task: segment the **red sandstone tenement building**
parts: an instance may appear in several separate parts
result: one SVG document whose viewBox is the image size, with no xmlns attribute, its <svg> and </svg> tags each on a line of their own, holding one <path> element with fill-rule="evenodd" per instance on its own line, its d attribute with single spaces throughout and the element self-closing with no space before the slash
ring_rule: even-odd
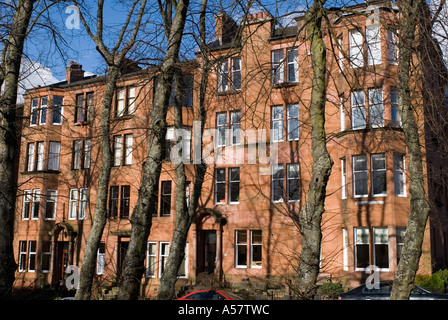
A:
<svg viewBox="0 0 448 320">
<path fill-rule="evenodd" d="M 291 27 L 278 27 L 270 15 L 262 13 L 250 17 L 239 39 L 235 39 L 236 23 L 225 14 L 216 15 L 216 40 L 210 44 L 210 56 L 222 58 L 210 76 L 206 101 L 207 111 L 206 129 L 215 129 L 213 157 L 241 146 L 246 151 L 244 157 L 209 165 L 197 216 L 189 233 L 185 260 L 179 272 L 179 283 L 194 284 L 202 274 L 214 274 L 218 280 L 234 285 L 243 284 L 249 288 L 285 287 L 292 280 L 300 247 L 300 233 L 293 217 L 305 203 L 311 170 L 309 106 L 312 73 L 309 48 L 303 31 L 297 35 L 303 20 Z M 333 33 L 326 32 L 328 80 L 326 116 L 327 145 L 334 162 L 327 190 L 326 209 L 322 222 L 323 234 L 321 257 L 321 277 L 354 285 L 366 278 L 366 270 L 371 264 L 379 267 L 381 278 L 392 278 L 400 255 L 409 210 L 407 152 L 397 106 L 397 41 L 393 26 L 397 12 L 390 2 L 377 2 L 334 11 L 331 15 Z M 100 163 L 98 142 L 100 110 L 105 80 L 105 76 L 85 76 L 80 64 L 72 63 L 67 67 L 66 81 L 28 91 L 25 97 L 24 122 L 19 163 L 17 207 L 14 249 L 18 265 L 16 288 L 55 286 L 66 277 L 65 270 L 68 265 L 82 266 L 84 248 L 93 219 Z M 113 159 L 108 201 L 109 217 L 98 252 L 96 279 L 100 285 L 118 278 L 130 234 L 130 216 L 138 195 L 142 165 L 145 160 L 150 113 L 155 78 L 153 70 L 130 65 L 119 80 L 111 119 Z M 173 165 L 168 157 L 164 162 L 159 184 L 158 208 L 147 244 L 146 271 L 142 282 L 144 295 L 155 294 L 169 249 L 174 225 L 174 199 L 176 183 Z M 435 267 L 447 267 L 447 255 L 443 230 L 430 220 L 424 241 L 419 273 L 430 273 Z M 199 55 L 192 64 L 186 63 L 183 117 L 185 129 L 190 133 L 198 113 L 198 83 L 201 61 Z M 267 133 L 267 143 L 278 148 L 278 163 L 251 162 L 247 152 L 252 142 L 243 133 L 264 129 Z M 168 113 L 167 151 L 174 140 L 172 107 Z M 446 193 L 437 189 L 442 204 L 438 209 L 446 215 Z M 188 181 L 193 181 L 193 166 L 186 164 Z M 194 157 L 191 151 L 183 154 L 186 159 Z M 187 144 L 195 144 L 191 133 Z M 422 115 L 422 144 L 425 137 Z M 441 117 L 447 116 L 442 103 Z"/>
</svg>

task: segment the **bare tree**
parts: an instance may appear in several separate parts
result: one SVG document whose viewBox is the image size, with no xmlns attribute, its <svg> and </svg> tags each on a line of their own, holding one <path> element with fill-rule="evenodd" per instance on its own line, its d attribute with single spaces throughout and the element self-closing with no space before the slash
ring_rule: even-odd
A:
<svg viewBox="0 0 448 320">
<path fill-rule="evenodd" d="M 110 125 L 113 97 L 116 90 L 116 84 L 120 74 L 120 70 L 126 62 L 126 56 L 135 44 L 136 39 L 145 10 L 146 4 L 146 0 L 141 1 L 136 21 L 130 39 L 122 46 L 136 7 L 141 0 L 134 0 L 124 25 L 119 35 L 117 42 L 113 49 L 108 49 L 104 43 L 103 34 L 104 21 L 103 16 L 104 0 L 99 0 L 97 6 L 96 29 L 96 34 L 93 34 L 82 12 L 80 16 L 82 22 L 89 35 L 95 43 L 99 52 L 104 59 L 107 65 L 107 82 L 105 86 L 105 91 L 102 103 L 99 141 L 101 156 L 101 168 L 98 182 L 97 193 L 97 200 L 92 228 L 87 241 L 84 254 L 83 262 L 80 274 L 80 284 L 75 297 L 78 300 L 86 300 L 90 299 L 93 279 L 95 272 L 97 251 L 107 219 L 107 203 L 109 183 L 112 161 L 112 157 L 110 141 L 110 136 L 111 130 Z"/>
<path fill-rule="evenodd" d="M 331 172 L 333 161 L 326 148 L 325 117 L 326 91 L 326 46 L 323 40 L 322 29 L 322 20 L 324 16 L 324 8 L 325 0 L 314 2 L 306 13 L 305 18 L 307 24 L 306 29 L 310 44 L 313 73 L 311 103 L 309 107 L 311 132 L 311 150 L 313 162 L 312 167 L 312 176 L 309 187 L 307 200 L 299 215 L 298 220 L 302 237 L 301 243 L 302 249 L 299 259 L 299 264 L 297 272 L 297 283 L 301 297 L 308 299 L 312 297 L 316 289 L 317 277 L 319 273 L 320 250 L 322 234 L 321 229 L 321 223 L 326 195 L 326 188 Z"/>
<path fill-rule="evenodd" d="M 17 108 L 16 104 L 21 62 L 27 33 L 36 0 L 22 0 L 18 2 L 7 41 L 3 45 L 0 63 L 0 85 L 4 83 L 4 90 L 0 99 L 0 124 L 1 128 L 0 149 L 0 228 L 2 231 L 0 234 L 0 299 L 6 299 L 11 297 L 16 265 L 13 254 L 13 244 L 16 191 L 17 190 L 15 172 L 15 167 L 16 153 L 18 149 L 17 114 Z"/>
<path fill-rule="evenodd" d="M 131 218 L 132 227 L 128 250 L 124 259 L 122 273 L 119 283 L 118 299 L 123 300 L 135 299 L 139 296 L 141 279 L 144 272 L 144 261 L 146 250 L 146 242 L 149 235 L 152 222 L 152 216 L 156 206 L 157 197 L 156 197 L 161 168 L 161 163 L 166 132 L 166 114 L 171 90 L 171 86 L 177 64 L 189 4 L 189 0 L 183 0 L 176 2 L 158 0 L 159 10 L 163 18 L 167 43 L 167 47 L 163 61 L 160 67 L 160 73 L 155 90 L 151 115 L 150 132 L 148 140 L 148 147 L 147 158 L 143 168 L 142 182 L 139 191 L 139 196 Z"/>
<path fill-rule="evenodd" d="M 405 1 L 400 3 L 401 9 L 398 78 L 399 102 L 402 118 L 405 141 L 409 151 L 409 168 L 410 183 L 409 187 L 410 197 L 410 210 L 402 254 L 395 273 L 393 289 L 391 295 L 391 300 L 408 300 L 414 285 L 414 281 L 419 265 L 425 228 L 431 208 L 425 186 L 426 179 L 423 167 L 424 163 L 419 128 L 416 118 L 419 104 L 415 102 L 415 97 L 412 93 L 412 86 L 416 80 L 413 60 L 418 51 L 414 49 L 421 50 L 423 41 L 427 40 L 428 32 L 428 21 L 429 17 L 427 5 L 424 1 Z M 418 40 L 415 34 L 419 33 Z"/>
</svg>

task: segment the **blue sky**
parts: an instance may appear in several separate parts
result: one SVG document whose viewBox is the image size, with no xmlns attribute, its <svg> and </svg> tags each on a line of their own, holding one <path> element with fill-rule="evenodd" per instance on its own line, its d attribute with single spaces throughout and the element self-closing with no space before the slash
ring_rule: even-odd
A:
<svg viewBox="0 0 448 320">
<path fill-rule="evenodd" d="M 95 48 L 95 44 L 87 34 L 81 22 L 78 27 L 74 18 L 76 13 L 71 7 L 71 2 L 55 5 L 38 20 L 44 24 L 53 26 L 58 32 L 59 36 L 56 42 L 52 39 L 52 34 L 47 28 L 37 25 L 34 29 L 26 43 L 25 52 L 32 59 L 51 69 L 55 77 L 61 81 L 65 79 L 65 69 L 71 60 L 80 63 L 85 71 L 104 75 L 105 67 L 104 61 Z M 122 5 L 123 1 L 111 0 L 105 0 L 104 17 L 106 24 L 104 31 L 104 36 L 111 44 L 115 42 L 122 25 L 126 18 L 128 9 Z M 300 4 L 300 0 L 259 0 L 264 4 L 256 3 L 250 12 L 269 10 L 272 15 L 296 11 L 306 6 L 306 0 Z M 148 1 L 148 10 L 153 13 L 147 21 L 148 25 L 146 31 L 139 33 L 143 38 L 156 37 L 163 32 L 150 19 L 160 19 L 156 6 L 153 1 Z M 211 7 L 211 12 L 217 7 L 233 10 L 236 19 L 242 13 L 232 1 L 209 0 Z M 93 20 L 96 16 L 96 1 L 85 1 L 90 7 L 82 11 Z M 147 51 L 142 54 L 150 57 L 161 51 L 154 47 L 148 46 Z M 213 28 L 213 17 L 210 13 L 209 22 L 210 28 Z M 198 0 L 191 0 L 192 7 L 197 6 Z M 192 52 L 197 48 L 191 47 L 184 50 Z M 132 1 L 124 1 L 125 4 Z M 145 47 L 141 44 L 140 48 Z"/>
</svg>

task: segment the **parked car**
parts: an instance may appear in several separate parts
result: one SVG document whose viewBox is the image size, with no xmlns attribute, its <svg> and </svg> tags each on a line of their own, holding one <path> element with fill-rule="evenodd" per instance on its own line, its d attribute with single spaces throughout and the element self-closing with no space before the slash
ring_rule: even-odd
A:
<svg viewBox="0 0 448 320">
<path fill-rule="evenodd" d="M 382 281 L 379 285 L 379 289 L 374 288 L 370 289 L 364 284 L 347 292 L 340 294 L 338 297 L 339 300 L 389 300 L 392 288 L 392 281 Z M 434 293 L 427 290 L 418 286 L 415 286 L 410 295 L 410 300 L 448 300 L 448 295 L 444 294 Z"/>
<path fill-rule="evenodd" d="M 180 298 L 176 299 L 177 300 L 241 300 L 241 298 L 236 295 L 232 293 L 227 291 L 209 290 L 198 290 L 185 295 Z"/>
</svg>

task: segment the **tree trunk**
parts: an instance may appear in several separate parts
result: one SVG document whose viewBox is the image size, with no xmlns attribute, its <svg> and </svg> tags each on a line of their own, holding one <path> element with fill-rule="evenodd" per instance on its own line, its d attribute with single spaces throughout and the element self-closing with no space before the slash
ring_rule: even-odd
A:
<svg viewBox="0 0 448 320">
<path fill-rule="evenodd" d="M 5 57 L 5 64 L 2 68 L 4 72 L 4 92 L 0 99 L 0 196 L 0 295 L 0 299 L 7 299 L 11 298 L 12 292 L 12 286 L 15 278 L 14 274 L 17 266 L 13 254 L 14 218 L 17 186 L 16 182 L 15 163 L 19 146 L 19 139 L 20 135 L 17 125 L 16 107 L 18 83 L 19 79 L 21 62 L 25 40 L 35 1 L 29 0 L 18 1 L 17 9 L 14 16 L 10 34 L 7 41 L 7 51 Z"/>
<path fill-rule="evenodd" d="M 146 245 L 152 222 L 152 215 L 157 212 L 157 192 L 161 168 L 162 152 L 162 147 L 165 140 L 166 130 L 166 116 L 174 70 L 177 62 L 185 23 L 189 0 L 182 0 L 176 3 L 175 12 L 167 41 L 167 50 L 161 68 L 160 79 L 157 83 L 151 114 L 150 132 L 148 142 L 148 151 L 143 171 L 142 182 L 139 191 L 139 196 L 131 217 L 131 223 L 132 227 L 128 250 L 124 259 L 122 273 L 119 283 L 119 290 L 118 299 L 123 300 L 137 299 L 140 293 L 141 280 L 144 273 L 144 262 L 146 250 Z"/>
<path fill-rule="evenodd" d="M 101 166 L 97 190 L 97 198 L 93 223 L 85 248 L 80 275 L 80 284 L 75 297 L 76 300 L 89 300 L 91 296 L 92 286 L 96 268 L 97 253 L 99 245 L 107 220 L 107 204 L 108 192 L 111 168 L 111 157 L 112 159 L 110 140 L 110 124 L 112 103 L 117 81 L 119 74 L 119 68 L 115 65 L 109 65 L 107 69 L 107 82 L 102 104 L 101 114 L 100 137 Z"/>
<path fill-rule="evenodd" d="M 312 178 L 310 183 L 305 206 L 300 212 L 298 219 L 300 229 L 302 250 L 299 257 L 299 264 L 297 272 L 297 285 L 301 298 L 310 299 L 315 295 L 316 283 L 319 271 L 321 240 L 321 223 L 326 195 L 326 188 L 333 164 L 332 160 L 326 148 L 325 117 L 326 87 L 326 47 L 322 37 L 321 24 L 324 1 L 315 1 L 306 14 L 307 25 L 306 29 L 310 42 L 312 65 L 313 70 L 312 91 L 310 110 L 311 136 L 311 153 L 313 161 L 312 168 Z"/>
<path fill-rule="evenodd" d="M 408 165 L 410 181 L 409 187 L 410 209 L 404 244 L 400 260 L 395 273 L 394 283 L 390 300 L 408 300 L 414 285 L 414 281 L 422 251 L 422 245 L 427 221 L 429 216 L 430 206 L 425 189 L 425 180 L 419 130 L 415 117 L 416 106 L 411 97 L 411 71 L 412 61 L 415 45 L 415 37 L 416 27 L 421 16 L 424 3 L 420 1 L 405 1 L 400 4 L 402 9 L 401 13 L 400 28 L 399 60 L 398 79 L 399 103 L 402 115 L 403 130 L 409 154 L 409 165 Z"/>
</svg>

